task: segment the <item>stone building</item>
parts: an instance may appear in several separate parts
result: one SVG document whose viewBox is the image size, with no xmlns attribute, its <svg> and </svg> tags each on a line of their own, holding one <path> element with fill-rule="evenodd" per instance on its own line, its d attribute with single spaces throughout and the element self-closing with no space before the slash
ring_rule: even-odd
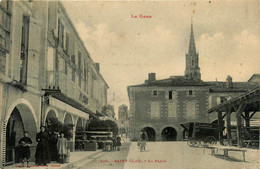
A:
<svg viewBox="0 0 260 169">
<path fill-rule="evenodd" d="M 180 124 L 187 122 L 211 122 L 218 118 L 215 116 L 209 116 L 207 112 L 208 109 L 224 101 L 237 96 L 257 86 L 257 82 L 233 82 L 230 76 L 227 77 L 226 82 L 222 82 L 214 81 L 210 82 L 202 81 L 201 78 L 199 63 L 199 56 L 196 50 L 193 29 L 193 25 L 191 24 L 190 40 L 188 53 L 186 55 L 186 67 L 184 76 L 172 76 L 166 79 L 158 80 L 157 81 L 155 73 L 149 73 L 148 78 L 143 84 L 128 86 L 128 95 L 130 103 L 130 111 L 129 115 L 130 123 L 130 139 L 135 140 L 139 138 L 139 133 L 143 128 L 148 134 L 149 140 L 154 141 L 170 141 L 181 140 L 184 138 L 185 132 Z"/>
<path fill-rule="evenodd" d="M 128 137 L 129 127 L 128 111 L 128 107 L 126 105 L 122 104 L 123 105 L 119 106 L 118 111 L 118 122 L 119 132 L 121 135 L 121 136 L 125 135 L 125 137 Z"/>
<path fill-rule="evenodd" d="M 0 3 L 0 95 L 0 125 L 1 129 L 0 138 L 0 168 L 4 165 L 16 163 L 17 157 L 12 156 L 15 154 L 18 140 L 23 136 L 23 131 L 28 131 L 30 136 L 34 140 L 31 149 L 31 155 L 33 160 L 36 144 L 35 136 L 41 125 L 49 125 L 49 117 L 56 117 L 61 123 L 74 125 L 72 133 L 75 132 L 78 127 L 85 128 L 86 124 L 90 117 L 97 118 L 96 115 L 102 113 L 102 109 L 107 103 L 107 90 L 109 87 L 100 73 L 98 64 L 93 61 L 84 45 L 66 11 L 61 2 L 55 1 L 16 1 L 2 0 Z M 74 151 L 75 134 L 71 141 L 71 150 Z"/>
</svg>

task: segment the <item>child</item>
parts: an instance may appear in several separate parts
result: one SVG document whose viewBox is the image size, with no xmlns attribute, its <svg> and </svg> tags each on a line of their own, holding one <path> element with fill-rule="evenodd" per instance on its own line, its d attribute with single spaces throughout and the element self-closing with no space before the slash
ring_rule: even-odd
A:
<svg viewBox="0 0 260 169">
<path fill-rule="evenodd" d="M 20 150 L 22 161 L 22 167 L 24 167 L 24 159 L 27 159 L 27 167 L 29 168 L 30 151 L 30 146 L 32 143 L 32 142 L 31 138 L 28 137 L 28 133 L 26 130 L 24 133 L 24 137 L 21 138 L 18 143 L 19 143 L 21 147 L 20 146 Z"/>
<path fill-rule="evenodd" d="M 63 165 L 66 156 L 67 154 L 68 143 L 66 138 L 64 138 L 64 133 L 61 132 L 60 135 L 61 135 L 59 139 L 58 140 L 57 144 L 59 157 L 60 157 L 60 161 Z"/>
</svg>

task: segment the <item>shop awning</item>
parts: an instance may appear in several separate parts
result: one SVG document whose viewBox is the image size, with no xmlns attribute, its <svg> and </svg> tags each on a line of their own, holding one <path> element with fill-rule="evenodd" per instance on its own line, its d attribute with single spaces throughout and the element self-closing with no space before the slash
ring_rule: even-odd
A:
<svg viewBox="0 0 260 169">
<path fill-rule="evenodd" d="M 99 117 L 94 113 L 90 110 L 78 102 L 62 93 L 61 92 L 60 90 L 45 89 L 44 92 L 45 90 L 45 96 L 51 96 L 71 106 L 82 111 L 99 120 Z"/>
</svg>

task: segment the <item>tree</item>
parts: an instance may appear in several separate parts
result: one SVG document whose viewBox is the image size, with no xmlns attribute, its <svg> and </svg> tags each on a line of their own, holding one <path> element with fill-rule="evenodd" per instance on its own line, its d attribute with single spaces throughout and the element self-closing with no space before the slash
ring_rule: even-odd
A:
<svg viewBox="0 0 260 169">
<path fill-rule="evenodd" d="M 60 132 L 58 133 L 62 132 L 64 133 L 64 137 L 68 139 L 69 140 L 71 139 L 73 135 L 72 133 L 73 127 L 75 125 L 71 124 L 63 124 L 55 117 L 51 117 L 47 120 L 49 120 L 49 126 L 48 124 L 47 129 L 51 132 Z"/>
</svg>

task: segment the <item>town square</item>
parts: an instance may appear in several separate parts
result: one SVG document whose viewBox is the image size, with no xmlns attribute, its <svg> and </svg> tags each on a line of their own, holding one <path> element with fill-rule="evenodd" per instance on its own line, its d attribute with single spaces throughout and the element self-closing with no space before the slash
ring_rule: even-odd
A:
<svg viewBox="0 0 260 169">
<path fill-rule="evenodd" d="M 26 168 L 61 169 L 149 169 L 153 168 L 172 169 L 260 169 L 259 135 L 260 131 L 260 56 L 260 21 L 259 12 L 260 2 L 255 1 L 98 1 L 0 0 L 0 169 Z"/>
</svg>

